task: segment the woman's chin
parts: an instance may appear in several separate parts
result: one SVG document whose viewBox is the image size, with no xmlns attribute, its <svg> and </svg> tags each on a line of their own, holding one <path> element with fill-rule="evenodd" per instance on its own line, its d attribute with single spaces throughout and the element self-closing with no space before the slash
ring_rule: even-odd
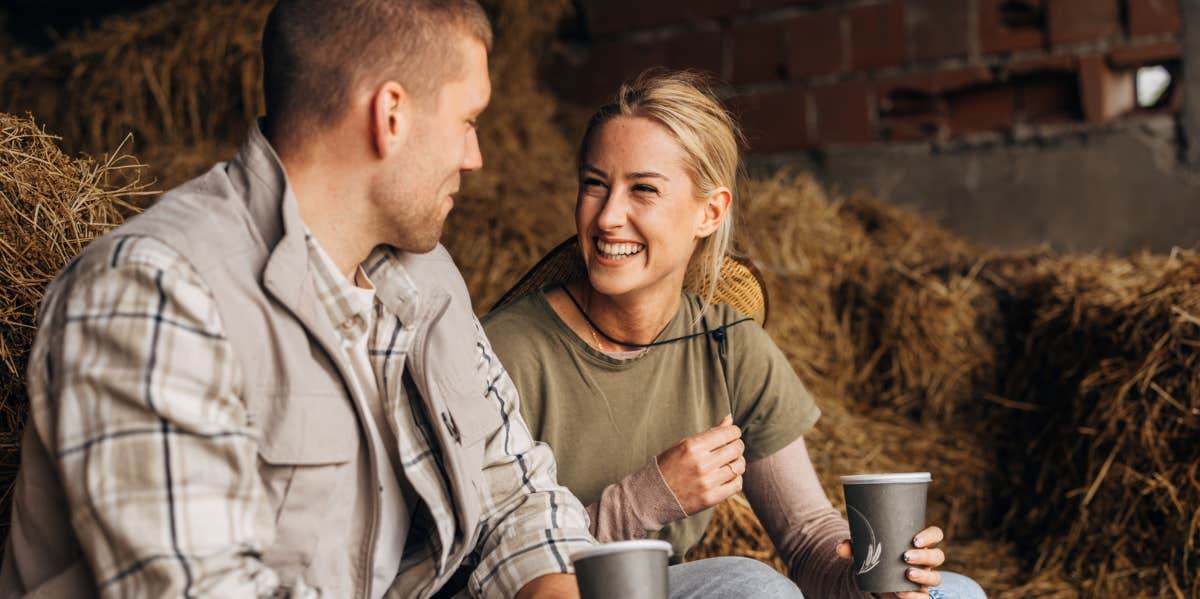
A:
<svg viewBox="0 0 1200 599">
<path fill-rule="evenodd" d="M 639 288 L 639 282 L 632 277 L 620 273 L 606 272 L 602 269 L 590 268 L 588 275 L 589 283 L 593 292 L 612 297 L 624 295 Z"/>
</svg>

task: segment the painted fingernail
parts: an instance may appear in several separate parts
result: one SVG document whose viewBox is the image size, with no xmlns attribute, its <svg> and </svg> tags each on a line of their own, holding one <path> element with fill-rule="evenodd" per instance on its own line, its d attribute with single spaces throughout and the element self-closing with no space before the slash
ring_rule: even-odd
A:
<svg viewBox="0 0 1200 599">
<path fill-rule="evenodd" d="M 912 563 L 915 558 L 915 552 L 911 551 L 904 552 L 903 558 L 905 562 Z"/>
<path fill-rule="evenodd" d="M 918 536 L 914 537 L 913 542 L 914 546 L 919 548 L 920 547 L 924 546 L 924 540 L 921 536 Z"/>
</svg>

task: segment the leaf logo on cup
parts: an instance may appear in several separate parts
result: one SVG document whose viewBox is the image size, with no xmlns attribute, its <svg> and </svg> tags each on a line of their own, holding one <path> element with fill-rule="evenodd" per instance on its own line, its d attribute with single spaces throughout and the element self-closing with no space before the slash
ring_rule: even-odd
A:
<svg viewBox="0 0 1200 599">
<path fill-rule="evenodd" d="M 873 528 L 867 518 L 858 510 L 853 507 L 848 505 L 848 509 L 858 516 L 865 524 L 871 538 L 867 554 L 859 566 L 858 574 L 864 574 L 872 570 L 879 565 L 882 551 L 882 544 L 877 541 Z"/>
</svg>

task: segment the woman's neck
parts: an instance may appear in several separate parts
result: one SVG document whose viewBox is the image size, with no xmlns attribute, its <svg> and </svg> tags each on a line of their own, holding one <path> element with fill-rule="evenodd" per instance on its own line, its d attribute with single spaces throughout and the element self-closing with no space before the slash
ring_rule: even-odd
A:
<svg viewBox="0 0 1200 599">
<path fill-rule="evenodd" d="M 646 290 L 623 296 L 609 296 L 594 290 L 588 281 L 584 279 L 573 292 L 580 296 L 580 302 L 587 316 L 596 327 L 605 334 L 617 340 L 638 344 L 649 344 L 657 338 L 677 314 L 681 298 L 679 286 L 662 285 L 658 290 Z M 605 345 L 611 345 L 613 350 L 635 349 L 633 347 L 614 344 L 607 340 Z"/>
</svg>

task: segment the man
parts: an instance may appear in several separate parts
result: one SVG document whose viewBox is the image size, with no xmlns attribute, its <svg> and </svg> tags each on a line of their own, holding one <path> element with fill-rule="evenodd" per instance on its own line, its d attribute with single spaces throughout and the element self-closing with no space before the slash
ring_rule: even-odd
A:
<svg viewBox="0 0 1200 599">
<path fill-rule="evenodd" d="M 465 589 L 477 597 L 577 597 L 568 555 L 593 543 L 579 502 L 556 483 L 550 451 L 532 441 L 518 411 L 516 393 L 475 320 L 461 275 L 438 240 L 462 173 L 483 166 L 473 123 L 489 100 L 490 24 L 475 0 L 281 0 L 268 19 L 263 42 L 266 115 L 235 158 L 163 196 L 156 206 L 88 247 L 48 288 L 28 377 L 32 409 L 14 501 L 13 525 L 0 578 L 0 595 L 152 597 L 430 597 L 466 571 Z"/>
</svg>

